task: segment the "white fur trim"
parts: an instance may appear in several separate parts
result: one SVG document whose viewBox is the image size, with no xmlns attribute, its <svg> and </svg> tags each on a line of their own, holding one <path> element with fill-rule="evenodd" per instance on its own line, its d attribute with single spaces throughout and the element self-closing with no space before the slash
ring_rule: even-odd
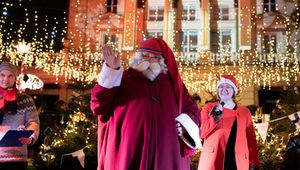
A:
<svg viewBox="0 0 300 170">
<path fill-rule="evenodd" d="M 109 89 L 113 87 L 120 86 L 123 73 L 122 68 L 121 68 L 117 70 L 110 68 L 104 63 L 101 71 L 98 77 L 98 84 L 106 88 L 110 88 Z"/>
<path fill-rule="evenodd" d="M 234 108 L 236 104 L 235 104 L 232 100 L 228 102 L 223 102 L 226 104 L 223 106 L 224 108 L 233 109 Z"/>
<path fill-rule="evenodd" d="M 192 146 L 188 140 L 186 140 L 182 135 L 181 138 L 185 143 L 187 145 L 191 148 L 196 149 L 198 149 L 199 148 L 201 144 L 200 140 L 199 127 L 197 125 L 187 114 L 183 113 L 178 116 L 177 116 L 175 120 L 179 122 L 185 129 L 192 139 L 194 140 L 195 146 Z"/>
<path fill-rule="evenodd" d="M 221 85 L 219 84 L 226 83 L 232 86 L 235 92 L 235 96 L 238 92 L 238 89 L 236 85 L 229 79 L 227 79 L 223 77 L 222 76 L 218 82 L 217 87 L 217 88 Z"/>
</svg>

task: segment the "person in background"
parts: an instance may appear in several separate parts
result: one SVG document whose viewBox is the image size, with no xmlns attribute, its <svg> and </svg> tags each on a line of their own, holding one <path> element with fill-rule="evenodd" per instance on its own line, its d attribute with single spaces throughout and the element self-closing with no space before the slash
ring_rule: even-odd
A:
<svg viewBox="0 0 300 170">
<path fill-rule="evenodd" d="M 286 146 L 286 149 L 284 157 L 282 164 L 281 170 L 300 170 L 300 134 L 297 135 L 292 137 L 291 137 L 288 142 Z M 298 118 L 299 120 L 299 117 Z"/>
<path fill-rule="evenodd" d="M 201 115 L 201 138 L 204 139 L 204 143 L 201 152 L 200 160 L 198 166 L 198 170 L 254 170 L 259 168 L 258 153 L 258 148 L 252 119 L 250 111 L 246 107 L 236 104 L 234 99 L 238 91 L 237 81 L 233 75 L 223 75 L 218 82 L 217 89 L 217 94 L 220 101 L 208 103 L 202 108 Z"/>
<path fill-rule="evenodd" d="M 201 104 L 201 97 L 196 93 L 194 94 L 192 95 L 194 96 L 192 96 L 198 107 L 201 108 L 200 106 Z"/>
<path fill-rule="evenodd" d="M 54 122 L 58 125 L 61 125 L 65 123 L 66 121 L 67 123 L 67 116 L 69 115 L 68 110 L 68 106 L 66 102 L 62 100 L 59 100 L 54 103 L 55 114 L 55 118 L 56 122 Z"/>
<path fill-rule="evenodd" d="M 22 93 L 18 93 L 18 90 L 16 89 L 17 69 L 16 67 L 8 62 L 2 62 L 0 65 L 0 126 L 0 130 L 6 129 L 13 130 L 33 130 L 34 132 L 32 136 L 28 138 L 19 138 L 19 141 L 24 145 L 16 147 L 12 146 L 8 147 L 0 147 L 0 170 L 25 170 L 27 167 L 27 161 L 28 155 L 27 146 L 34 144 L 38 137 L 39 133 L 39 120 L 38 113 L 35 106 L 33 99 L 29 95 Z"/>
<path fill-rule="evenodd" d="M 173 53 L 167 44 L 162 40 L 158 38 L 152 38 L 141 42 L 138 52 L 132 60 L 130 64 L 130 68 L 123 72 L 120 63 L 120 56 L 115 56 L 111 46 L 103 45 L 103 52 L 104 63 L 98 80 L 98 84 L 92 89 L 91 98 L 91 107 L 93 114 L 98 116 L 98 170 L 136 170 L 140 169 L 147 170 L 186 170 L 190 169 L 189 156 L 200 146 L 199 129 L 199 111 L 197 105 L 189 94 L 180 77 L 175 58 Z"/>
</svg>

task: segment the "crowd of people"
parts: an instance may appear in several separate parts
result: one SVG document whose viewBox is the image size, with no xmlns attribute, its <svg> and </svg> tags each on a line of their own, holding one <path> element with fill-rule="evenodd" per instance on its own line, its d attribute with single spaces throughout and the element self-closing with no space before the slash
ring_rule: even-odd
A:
<svg viewBox="0 0 300 170">
<path fill-rule="evenodd" d="M 151 38 L 141 42 L 136 55 L 132 58 L 128 69 L 123 71 L 120 56 L 114 52 L 110 45 L 103 45 L 102 51 L 104 63 L 98 78 L 98 82 L 91 92 L 91 110 L 98 120 L 98 170 L 170 169 L 175 170 L 181 170 L 190 169 L 189 157 L 200 147 L 201 153 L 197 170 L 254 170 L 259 169 L 258 149 L 253 122 L 249 110 L 236 102 L 235 98 L 239 90 L 238 82 L 233 75 L 222 75 L 216 86 L 218 101 L 207 102 L 201 107 L 201 98 L 198 94 L 190 95 L 180 76 L 174 55 L 167 43 L 160 38 Z M 21 145 L 15 146 L 0 146 L 0 169 L 19 170 L 25 170 L 27 166 L 27 159 L 28 155 L 27 146 L 34 144 L 39 134 L 39 116 L 32 98 L 24 93 L 19 93 L 16 88 L 17 68 L 8 62 L 2 62 L 0 66 L 0 132 L 11 130 L 33 131 L 31 136 L 17 138 Z M 299 136 L 291 139 L 287 147 L 287 151 L 282 168 L 289 169 L 299 166 Z M 296 163 L 291 167 L 291 163 Z"/>
</svg>

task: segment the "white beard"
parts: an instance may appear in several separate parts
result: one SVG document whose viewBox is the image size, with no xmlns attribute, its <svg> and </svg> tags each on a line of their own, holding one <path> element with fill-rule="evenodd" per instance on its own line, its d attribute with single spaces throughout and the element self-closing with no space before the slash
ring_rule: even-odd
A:
<svg viewBox="0 0 300 170">
<path fill-rule="evenodd" d="M 138 52 L 135 57 L 132 58 L 129 64 L 130 67 L 140 72 L 146 77 L 150 80 L 153 81 L 155 80 L 157 76 L 161 73 L 163 73 L 167 74 L 168 69 L 163 57 L 162 56 L 158 56 L 161 58 L 159 62 L 155 62 L 151 63 L 148 61 L 144 61 L 142 62 L 141 63 L 143 54 L 148 55 L 150 54 L 146 52 Z"/>
<path fill-rule="evenodd" d="M 161 65 L 160 67 L 159 63 L 150 63 L 147 61 L 145 61 L 137 65 L 134 69 L 135 69 L 140 72 L 143 72 L 141 73 L 149 79 L 149 80 L 154 81 L 158 75 L 162 72 Z"/>
</svg>

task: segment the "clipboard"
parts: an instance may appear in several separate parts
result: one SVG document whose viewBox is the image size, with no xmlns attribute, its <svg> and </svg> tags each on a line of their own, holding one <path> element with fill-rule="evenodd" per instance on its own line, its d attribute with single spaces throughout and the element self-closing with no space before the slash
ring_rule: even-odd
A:
<svg viewBox="0 0 300 170">
<path fill-rule="evenodd" d="M 20 146 L 24 145 L 19 141 L 19 138 L 23 137 L 28 138 L 32 135 L 34 131 L 32 130 L 8 130 L 0 141 L 0 147 L 5 147 L 16 146 Z"/>
</svg>

